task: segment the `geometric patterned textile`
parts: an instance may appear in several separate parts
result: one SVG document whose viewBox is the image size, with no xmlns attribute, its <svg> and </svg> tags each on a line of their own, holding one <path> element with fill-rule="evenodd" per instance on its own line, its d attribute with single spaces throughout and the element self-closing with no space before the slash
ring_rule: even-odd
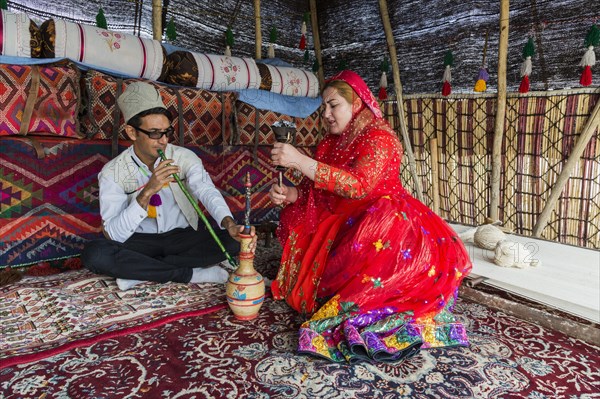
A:
<svg viewBox="0 0 600 399">
<path fill-rule="evenodd" d="M 276 206 L 269 200 L 268 193 L 271 185 L 277 182 L 278 172 L 272 164 L 270 158 L 271 146 L 260 146 L 255 149 L 250 146 L 216 146 L 188 147 L 202 159 L 204 167 L 212 178 L 215 186 L 219 188 L 236 219 L 242 222 L 245 205 L 245 175 L 249 172 L 252 185 L 251 206 L 251 223 L 258 224 L 267 221 L 277 220 L 280 208 Z M 288 185 L 296 185 L 301 181 L 295 171 L 287 169 L 284 175 L 284 183 Z M 310 156 L 312 152 L 312 148 L 305 147 L 298 150 Z"/>
<path fill-rule="evenodd" d="M 99 237 L 101 223 L 98 204 L 98 173 L 111 156 L 111 143 L 107 140 L 61 140 L 43 137 L 37 139 L 45 149 L 46 156 L 40 160 L 36 159 L 34 149 L 30 143 L 18 137 L 1 139 L 2 150 L 0 154 L 0 268 L 11 266 L 20 266 L 79 255 L 85 241 Z M 270 160 L 271 146 L 260 146 L 256 148 L 249 146 L 186 146 L 199 156 L 215 185 L 221 192 L 237 220 L 242 221 L 245 207 L 245 176 L 248 171 L 252 180 L 251 213 L 251 222 L 255 224 L 278 219 L 279 208 L 271 203 L 268 197 L 269 187 L 277 181 L 278 174 Z M 284 173 L 285 184 L 299 184 L 299 176 L 290 169 Z M 299 150 L 308 155 L 312 154 L 312 147 L 304 147 Z M 121 142 L 119 148 L 120 152 L 132 142 Z"/>
<path fill-rule="evenodd" d="M 241 101 L 236 101 L 236 113 L 237 129 L 232 140 L 232 144 L 253 145 L 257 142 L 258 145 L 271 145 L 275 143 L 275 136 L 271 127 L 275 122 L 280 121 L 293 122 L 296 126 L 296 136 L 294 144 L 297 147 L 309 147 L 316 146 L 322 136 L 321 131 L 323 123 L 321 116 L 323 107 L 319 107 L 316 111 L 306 118 L 293 117 L 272 111 L 264 110 L 259 110 L 251 105 Z M 257 110 L 259 115 L 258 132 L 258 138 L 255 137 L 256 127 L 256 114 Z"/>
<path fill-rule="evenodd" d="M 225 296 L 221 285 L 213 284 L 183 284 L 173 283 L 161 284 L 147 283 L 127 291 L 118 290 L 114 278 L 94 274 L 85 269 L 45 277 L 28 277 L 18 283 L 0 288 L 0 312 L 3 316 L 0 328 L 2 339 L 0 343 L 0 362 L 3 367 L 15 362 L 19 363 L 27 359 L 31 360 L 57 352 L 76 343 L 103 335 L 154 323 L 161 319 L 174 316 L 183 317 L 188 313 L 221 305 L 219 309 L 224 307 Z M 65 282 L 65 274 L 69 275 Z"/>
<path fill-rule="evenodd" d="M 114 32 L 96 27 L 57 19 L 50 19 L 43 23 L 40 29 L 43 42 L 43 58 L 65 58 L 99 68 L 105 68 L 125 75 L 153 80 L 162 80 L 166 71 L 165 67 L 166 53 L 159 41 L 153 40 L 119 32 Z"/>
<path fill-rule="evenodd" d="M 29 123 L 23 134 L 31 133 L 72 137 L 79 137 L 79 124 L 78 117 L 80 101 L 80 74 L 78 68 L 72 65 L 60 66 L 26 66 L 2 64 L 0 68 L 0 136 L 20 134 L 22 119 L 27 117 L 25 110 L 30 96 L 31 85 L 39 74 L 39 86 L 35 94 L 35 99 L 31 113 Z"/>
<path fill-rule="evenodd" d="M 176 87 L 142 79 L 119 79 L 98 71 L 90 70 L 86 76 L 86 85 L 89 96 L 86 115 L 82 119 L 82 129 L 88 137 L 92 137 L 100 139 L 112 139 L 115 122 L 115 111 L 118 111 L 118 118 L 119 139 L 128 140 L 125 133 L 125 123 L 116 103 L 118 82 L 122 82 L 122 90 L 134 81 L 145 81 L 153 85 L 160 93 L 164 103 L 171 114 L 172 125 L 176 131 L 171 142 L 180 145 L 180 121 L 183 121 L 184 145 L 217 145 L 228 141 L 231 134 L 231 118 L 235 93 L 225 92 L 218 93 L 196 88 Z"/>
<path fill-rule="evenodd" d="M 0 139 L 0 235 L 0 267 L 28 265 L 43 261 L 75 256 L 79 254 L 85 241 L 100 237 L 100 220 L 98 204 L 98 189 L 97 174 L 110 158 L 110 145 L 106 142 L 45 137 L 35 138 L 44 147 L 45 155 L 44 159 L 37 159 L 33 146 L 27 140 L 14 137 Z"/>
<path fill-rule="evenodd" d="M 41 55 L 41 39 L 40 32 L 36 24 L 25 15 L 12 13 L 5 10 L 0 10 L 0 54 L 7 56 L 29 57 L 36 58 Z"/>
<path fill-rule="evenodd" d="M 153 284 L 146 284 L 128 292 L 117 292 L 113 282 L 99 278 L 83 280 L 81 273 L 68 273 L 63 282 L 41 282 L 28 290 L 21 281 L 18 288 L 11 289 L 20 297 L 48 294 L 48 306 L 38 303 L 42 313 L 57 305 L 81 306 L 82 322 L 88 322 L 96 318 L 114 318 L 114 329 L 121 328 L 110 339 L 93 337 L 73 349 L 31 359 L 29 364 L 9 365 L 0 371 L 0 385 L 5 399 L 40 398 L 157 398 L 196 398 L 231 399 L 235 398 L 340 399 L 352 398 L 423 399 L 435 398 L 520 399 L 552 399 L 597 398 L 600 391 L 600 348 L 541 327 L 480 304 L 458 298 L 454 311 L 467 330 L 471 343 L 470 347 L 421 350 L 417 355 L 403 362 L 387 364 L 363 362 L 351 365 L 339 364 L 297 354 L 298 329 L 303 319 L 285 303 L 267 298 L 256 319 L 251 322 L 236 320 L 229 309 L 198 315 L 193 314 L 160 324 L 151 329 L 129 330 L 128 334 L 119 333 L 132 322 L 120 316 L 131 310 L 126 308 L 132 301 L 149 306 L 148 318 L 152 323 L 157 308 L 176 297 L 190 307 L 193 297 L 209 288 L 207 294 L 223 300 L 224 286 L 189 284 L 190 291 L 171 291 L 168 286 L 187 286 L 182 284 L 167 284 L 163 292 Z M 64 327 L 60 334 L 72 327 L 77 320 L 63 320 L 66 310 L 57 310 L 57 324 L 51 327 L 49 317 L 41 328 Z M 20 339 L 25 339 L 39 325 L 25 324 Z M 106 312 L 109 302 L 120 305 L 114 315 Z M 13 306 L 8 309 L 11 320 L 16 319 L 20 309 Z M 81 295 L 73 298 L 70 288 Z M 207 306 L 201 302 L 194 310 Z"/>
</svg>

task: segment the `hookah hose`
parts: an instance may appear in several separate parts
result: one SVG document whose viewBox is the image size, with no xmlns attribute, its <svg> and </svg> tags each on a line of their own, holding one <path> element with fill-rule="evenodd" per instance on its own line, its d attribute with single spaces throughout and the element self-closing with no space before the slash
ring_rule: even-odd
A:
<svg viewBox="0 0 600 399">
<path fill-rule="evenodd" d="M 175 173 L 172 175 L 176 181 L 178 185 L 192 205 L 208 230 L 211 235 L 219 247 L 226 257 L 227 261 L 235 268 L 239 267 L 237 263 L 233 258 L 227 251 L 214 231 L 208 220 L 199 207 L 197 202 L 191 195 L 185 187 L 179 176 Z M 159 155 L 163 161 L 167 159 L 163 151 L 159 149 L 157 151 Z"/>
</svg>

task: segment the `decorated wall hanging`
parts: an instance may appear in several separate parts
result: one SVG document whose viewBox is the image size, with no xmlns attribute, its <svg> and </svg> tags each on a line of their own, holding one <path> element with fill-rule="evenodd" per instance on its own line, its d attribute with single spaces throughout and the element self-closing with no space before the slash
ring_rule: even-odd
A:
<svg viewBox="0 0 600 399">
<path fill-rule="evenodd" d="M 519 93 L 527 93 L 530 88 L 530 82 L 529 77 L 532 71 L 532 63 L 531 58 L 535 53 L 535 49 L 533 39 L 530 37 L 527 42 L 523 49 L 522 55 L 524 59 L 520 69 L 520 75 L 522 78 L 519 88 Z"/>
<path fill-rule="evenodd" d="M 448 50 L 444 57 L 444 65 L 445 67 L 443 75 L 442 96 L 448 96 L 451 92 L 451 68 L 453 65 L 453 55 L 451 50 Z"/>
<path fill-rule="evenodd" d="M 592 84 L 592 73 L 591 68 L 595 65 L 596 61 L 594 50 L 594 47 L 599 45 L 600 39 L 600 30 L 597 25 L 593 24 L 587 34 L 585 40 L 585 45 L 587 49 L 579 65 L 585 68 L 584 69 L 580 78 L 580 84 L 583 86 L 588 86 Z"/>
</svg>

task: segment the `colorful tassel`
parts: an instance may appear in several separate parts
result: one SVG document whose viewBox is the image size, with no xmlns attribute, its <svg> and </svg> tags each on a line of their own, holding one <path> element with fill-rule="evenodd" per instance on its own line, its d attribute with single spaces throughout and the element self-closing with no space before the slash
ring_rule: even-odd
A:
<svg viewBox="0 0 600 399">
<path fill-rule="evenodd" d="M 378 96 L 379 100 L 384 100 L 388 98 L 387 89 L 388 85 L 387 78 L 387 74 L 389 71 L 389 63 L 387 57 L 384 57 L 384 58 L 380 66 L 382 73 L 380 80 L 379 87 L 379 91 Z"/>
<path fill-rule="evenodd" d="M 474 91 L 477 92 L 485 92 L 487 89 L 487 82 L 489 78 L 488 72 L 486 68 L 486 58 L 488 39 L 488 33 L 486 30 L 486 33 L 483 51 L 482 60 L 482 65 L 479 71 L 476 83 L 475 82 Z"/>
<path fill-rule="evenodd" d="M 176 27 L 174 22 L 174 18 L 172 16 L 171 18 L 167 25 L 165 34 L 168 40 L 171 41 L 175 41 L 177 37 Z"/>
<path fill-rule="evenodd" d="M 156 207 L 162 205 L 162 201 L 160 195 L 156 194 L 155 194 L 151 196 L 148 207 L 147 213 L 149 218 L 156 218 L 157 216 L 157 212 Z"/>
<path fill-rule="evenodd" d="M 225 41 L 226 45 L 224 53 L 225 56 L 231 56 L 231 49 L 233 46 L 234 42 L 234 38 L 233 33 L 230 27 L 228 27 L 225 33 Z"/>
<path fill-rule="evenodd" d="M 96 16 L 96 25 L 98 28 L 107 29 L 107 21 L 106 19 L 102 8 L 100 8 L 99 11 Z"/>
<path fill-rule="evenodd" d="M 586 65 L 581 75 L 580 80 L 580 84 L 583 86 L 589 86 L 592 84 L 593 78 L 592 80 L 592 75 L 591 66 L 587 65 Z"/>
<path fill-rule="evenodd" d="M 519 88 L 519 93 L 527 93 L 530 88 L 530 82 L 529 77 L 532 71 L 532 63 L 531 59 L 535 53 L 535 48 L 534 43 L 532 38 L 530 37 L 528 41 L 524 47 L 522 52 L 523 62 L 520 69 L 520 75 L 522 78 Z"/>
<path fill-rule="evenodd" d="M 594 49 L 600 42 L 600 30 L 597 25 L 592 25 L 586 36 L 584 43 L 587 49 L 579 65 L 584 68 L 580 78 L 580 84 L 583 86 L 588 86 L 592 84 L 592 73 L 591 69 L 596 63 L 596 59 Z"/>
<path fill-rule="evenodd" d="M 299 49 L 304 50 L 306 47 L 306 41 L 307 25 L 309 18 L 309 13 L 304 13 L 301 28 L 301 36 L 299 45 Z"/>
<path fill-rule="evenodd" d="M 274 44 L 277 40 L 278 33 L 276 28 L 272 27 L 270 31 L 270 41 L 268 49 L 268 58 L 275 58 Z"/>
<path fill-rule="evenodd" d="M 444 62 L 445 68 L 443 77 L 442 96 L 448 96 L 451 92 L 451 67 L 453 64 L 453 55 L 450 50 L 446 52 L 444 58 Z"/>
<path fill-rule="evenodd" d="M 299 49 L 304 50 L 306 47 L 306 24 L 303 20 L 301 30 L 301 36 L 300 40 Z"/>
<path fill-rule="evenodd" d="M 486 83 L 489 78 L 489 75 L 486 69 L 487 68 L 482 67 L 479 71 L 478 78 L 475 84 L 474 91 L 479 92 L 485 92 L 487 88 L 487 83 Z"/>
</svg>

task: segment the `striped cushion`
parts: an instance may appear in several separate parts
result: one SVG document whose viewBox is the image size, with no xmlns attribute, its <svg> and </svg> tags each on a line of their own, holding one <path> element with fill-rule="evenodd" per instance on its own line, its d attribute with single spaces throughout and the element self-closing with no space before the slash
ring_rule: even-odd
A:
<svg viewBox="0 0 600 399">
<path fill-rule="evenodd" d="M 24 14 L 16 14 L 0 9 L 0 55 L 39 58 L 41 55 L 41 36 L 38 26 Z"/>
<path fill-rule="evenodd" d="M 62 57 L 100 68 L 105 68 L 125 75 L 161 81 L 166 73 L 165 65 L 166 53 L 160 42 L 119 32 L 114 32 L 92 26 L 52 19 L 42 23 L 41 34 L 43 45 L 43 54 L 44 58 Z"/>
</svg>

